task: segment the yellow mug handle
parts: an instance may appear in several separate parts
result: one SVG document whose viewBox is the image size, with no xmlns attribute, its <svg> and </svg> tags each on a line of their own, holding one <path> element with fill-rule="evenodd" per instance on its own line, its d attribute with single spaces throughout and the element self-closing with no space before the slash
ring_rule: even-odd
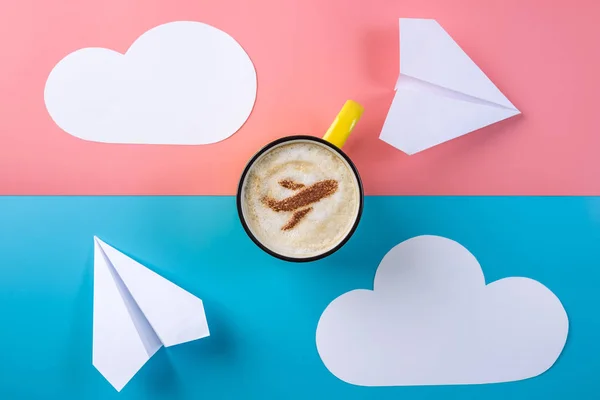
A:
<svg viewBox="0 0 600 400">
<path fill-rule="evenodd" d="M 355 125 L 360 118 L 364 110 L 363 106 L 352 100 L 347 100 L 343 107 L 325 134 L 323 139 L 340 148 L 343 146 L 353 129 Z"/>
</svg>

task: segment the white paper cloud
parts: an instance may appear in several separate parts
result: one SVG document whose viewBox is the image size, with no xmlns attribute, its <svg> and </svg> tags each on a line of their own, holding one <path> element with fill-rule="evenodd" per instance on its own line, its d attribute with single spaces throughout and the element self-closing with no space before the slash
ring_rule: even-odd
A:
<svg viewBox="0 0 600 400">
<path fill-rule="evenodd" d="M 44 97 L 48 112 L 59 127 L 70 134 L 86 140 L 113 143 L 168 144 L 205 144 L 217 142 L 234 134 L 244 123 L 251 113 L 256 97 L 256 72 L 248 55 L 232 37 L 217 28 L 198 22 L 178 21 L 158 26 L 141 35 L 124 55 L 112 50 L 103 48 L 84 48 L 71 53 L 59 62 L 51 72 L 46 83 Z"/>
<path fill-rule="evenodd" d="M 469 251 L 454 241 L 436 236 L 419 236 L 399 244 L 385 255 L 376 273 L 373 291 L 360 289 L 348 292 L 334 300 L 324 311 L 318 324 L 316 338 L 318 352 L 326 367 L 339 378 L 349 383 L 364 386 L 391 386 L 495 383 L 521 380 L 539 375 L 551 367 L 565 346 L 568 330 L 568 317 L 558 298 L 548 289 L 537 281 L 519 277 L 505 278 L 486 285 L 480 265 Z"/>
</svg>

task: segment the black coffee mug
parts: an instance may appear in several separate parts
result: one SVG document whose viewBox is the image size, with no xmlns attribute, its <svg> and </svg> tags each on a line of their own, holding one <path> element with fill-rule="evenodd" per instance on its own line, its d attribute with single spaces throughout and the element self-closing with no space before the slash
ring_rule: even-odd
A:
<svg viewBox="0 0 600 400">
<path fill-rule="evenodd" d="M 293 262 L 307 262 L 322 259 L 334 253 L 347 243 L 355 231 L 360 221 L 364 205 L 364 194 L 362 182 L 357 168 L 351 160 L 341 149 L 346 140 L 363 112 L 363 108 L 356 102 L 348 100 L 322 139 L 314 136 L 298 135 L 284 137 L 271 142 L 262 148 L 249 160 L 242 173 L 239 181 L 236 198 L 237 211 L 242 225 L 246 233 L 257 246 L 270 255 L 283 260 Z M 287 145 L 293 143 L 313 143 L 328 149 L 345 162 L 354 175 L 358 193 L 358 209 L 351 227 L 341 240 L 333 247 L 321 253 L 305 257 L 296 257 L 282 254 L 270 248 L 258 239 L 247 222 L 244 213 L 244 190 L 249 172 L 257 162 L 264 156 L 280 146 Z"/>
</svg>

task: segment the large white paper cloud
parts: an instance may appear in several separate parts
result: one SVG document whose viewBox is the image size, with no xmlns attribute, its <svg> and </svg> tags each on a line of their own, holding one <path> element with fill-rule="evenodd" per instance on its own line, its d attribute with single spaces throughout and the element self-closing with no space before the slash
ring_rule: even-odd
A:
<svg viewBox="0 0 600 400">
<path fill-rule="evenodd" d="M 339 378 L 351 384 L 366 386 L 391 386 L 495 383 L 521 380 L 539 375 L 551 367 L 565 346 L 568 330 L 568 317 L 558 298 L 548 289 L 537 281 L 519 277 L 505 278 L 486 285 L 480 265 L 469 251 L 454 241 L 438 236 L 418 236 L 395 246 L 383 259 L 376 273 L 373 290 L 353 290 L 335 299 L 324 311 L 318 324 L 316 338 L 318 352 L 326 367 Z"/>
<path fill-rule="evenodd" d="M 168 144 L 205 144 L 217 142 L 234 134 L 244 123 L 251 113 L 256 97 L 256 72 L 248 55 L 233 38 L 221 30 L 199 22 L 177 21 L 158 26 L 142 34 L 124 54 L 105 48 L 84 48 L 69 54 L 56 65 L 47 79 L 44 96 L 48 112 L 59 127 L 70 134 L 86 140 L 113 143 Z"/>
</svg>

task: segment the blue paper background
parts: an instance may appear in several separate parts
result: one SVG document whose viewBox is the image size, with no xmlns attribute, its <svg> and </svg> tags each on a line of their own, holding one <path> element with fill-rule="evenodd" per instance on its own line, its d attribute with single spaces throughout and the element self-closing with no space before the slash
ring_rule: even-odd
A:
<svg viewBox="0 0 600 400">
<path fill-rule="evenodd" d="M 265 255 L 246 236 L 238 221 L 233 197 L 0 197 L 0 399 L 296 399 L 525 399 L 600 398 L 600 313 L 600 198 L 485 197 L 368 197 L 359 230 L 346 246 L 328 259 L 308 264 L 288 264 Z M 562 300 L 570 319 L 570 334 L 565 350 L 554 367 L 542 376 L 519 382 L 494 385 L 372 388 L 351 386 L 332 376 L 320 361 L 315 345 L 315 329 L 321 313 L 332 299 L 353 288 L 371 288 L 375 270 L 384 254 L 401 241 L 419 234 L 437 234 L 459 241 L 478 258 L 488 282 L 509 276 L 525 276 L 541 281 Z M 160 350 L 119 394 L 91 365 L 93 238 L 94 234 L 203 299 L 212 335 L 203 340 Z"/>
</svg>

